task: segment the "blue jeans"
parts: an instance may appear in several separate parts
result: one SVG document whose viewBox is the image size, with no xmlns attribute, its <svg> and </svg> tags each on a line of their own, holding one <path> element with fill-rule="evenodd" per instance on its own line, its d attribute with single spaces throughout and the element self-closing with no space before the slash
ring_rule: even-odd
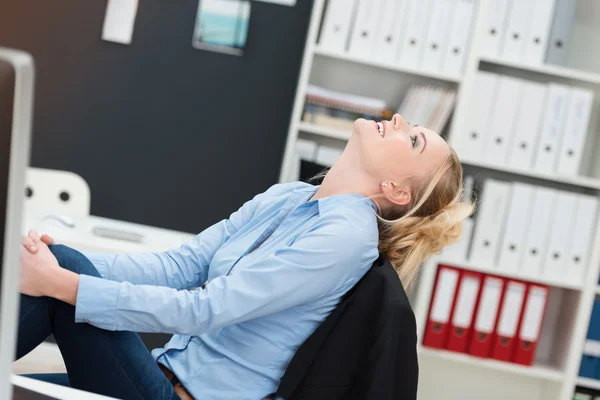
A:
<svg viewBox="0 0 600 400">
<path fill-rule="evenodd" d="M 148 400 L 172 400 L 179 399 L 172 386 L 161 371 L 152 356 L 136 333 L 120 331 L 116 332 L 103 330 L 84 323 L 75 323 L 75 307 L 55 299 L 44 297 L 33 297 L 21 295 L 20 314 L 17 353 L 17 359 L 24 356 L 46 339 L 49 335 L 53 333 L 64 360 L 68 374 L 37 374 L 28 376 L 34 378 L 75 388 L 122 399 Z M 51 250 L 62 267 L 79 274 L 101 277 L 99 273 L 90 261 L 82 254 L 65 246 L 51 246 Z"/>
</svg>

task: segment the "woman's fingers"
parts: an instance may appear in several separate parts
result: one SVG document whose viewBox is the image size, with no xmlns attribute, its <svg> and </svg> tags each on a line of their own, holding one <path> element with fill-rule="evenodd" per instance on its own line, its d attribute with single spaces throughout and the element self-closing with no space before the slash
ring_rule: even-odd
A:
<svg viewBox="0 0 600 400">
<path fill-rule="evenodd" d="M 37 253 L 39 249 L 35 242 L 35 241 L 31 236 L 27 236 L 22 238 L 22 244 L 31 254 L 35 254 Z"/>
<path fill-rule="evenodd" d="M 46 234 L 43 234 L 41 237 L 41 241 L 47 245 L 50 246 L 50 245 L 54 245 L 55 243 L 54 239 L 50 236 Z"/>
</svg>

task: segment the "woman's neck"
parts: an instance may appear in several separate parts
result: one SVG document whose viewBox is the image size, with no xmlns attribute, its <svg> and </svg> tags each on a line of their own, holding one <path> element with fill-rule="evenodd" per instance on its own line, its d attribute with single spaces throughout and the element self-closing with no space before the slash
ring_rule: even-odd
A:
<svg viewBox="0 0 600 400">
<path fill-rule="evenodd" d="M 352 193 L 359 194 L 366 196 L 371 196 L 377 193 L 371 179 L 360 169 L 359 165 L 346 149 L 340 158 L 331 168 L 328 172 L 318 190 L 312 198 L 314 200 L 336 195 Z"/>
</svg>

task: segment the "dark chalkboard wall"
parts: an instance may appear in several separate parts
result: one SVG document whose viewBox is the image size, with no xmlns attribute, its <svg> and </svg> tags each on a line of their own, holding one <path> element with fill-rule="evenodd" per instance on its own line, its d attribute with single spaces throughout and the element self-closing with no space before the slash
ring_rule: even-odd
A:
<svg viewBox="0 0 600 400">
<path fill-rule="evenodd" d="M 132 45 L 127 46 L 101 41 L 101 34 L 106 4 L 105 0 L 2 0 L 0 8 L 0 45 L 22 49 L 34 55 L 37 66 L 37 79 L 32 159 L 32 166 L 73 171 L 86 179 L 92 190 L 92 214 L 184 231 L 197 232 L 228 215 L 255 194 L 277 182 L 287 133 L 312 5 L 312 0 L 299 0 L 294 8 L 253 1 L 247 46 L 243 58 L 193 49 L 191 43 L 198 2 L 190 0 L 140 0 Z"/>
</svg>

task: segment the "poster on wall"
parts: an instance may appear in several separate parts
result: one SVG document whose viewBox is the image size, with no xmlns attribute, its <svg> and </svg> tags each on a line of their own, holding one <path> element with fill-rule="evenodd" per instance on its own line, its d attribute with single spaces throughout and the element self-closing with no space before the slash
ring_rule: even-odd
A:
<svg viewBox="0 0 600 400">
<path fill-rule="evenodd" d="M 250 9 L 250 1 L 244 0 L 200 0 L 194 30 L 192 44 L 194 48 L 218 52 L 233 55 L 243 55 L 243 51 L 246 43 L 249 25 Z"/>
</svg>

